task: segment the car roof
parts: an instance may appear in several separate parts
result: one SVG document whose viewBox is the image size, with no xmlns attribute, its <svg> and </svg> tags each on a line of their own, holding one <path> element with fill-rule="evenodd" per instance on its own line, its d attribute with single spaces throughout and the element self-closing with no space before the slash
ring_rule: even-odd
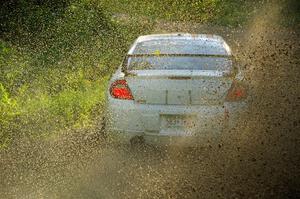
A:
<svg viewBox="0 0 300 199">
<path fill-rule="evenodd" d="M 228 55 L 231 55 L 231 50 L 230 48 L 221 36 L 212 34 L 199 34 L 181 33 L 171 33 L 167 34 L 154 34 L 139 36 L 130 49 L 128 53 L 129 55 L 134 54 L 135 47 L 141 43 L 152 41 L 163 40 L 173 40 L 171 39 L 178 40 L 194 40 L 210 42 L 217 43 L 225 49 Z"/>
</svg>

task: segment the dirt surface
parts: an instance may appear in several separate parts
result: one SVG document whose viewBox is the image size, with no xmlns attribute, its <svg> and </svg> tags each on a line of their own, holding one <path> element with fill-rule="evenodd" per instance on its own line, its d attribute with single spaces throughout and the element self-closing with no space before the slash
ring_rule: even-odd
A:
<svg viewBox="0 0 300 199">
<path fill-rule="evenodd" d="M 247 80 L 250 84 L 252 102 L 248 112 L 241 120 L 235 130 L 227 133 L 222 140 L 217 142 L 206 140 L 198 147 L 170 147 L 140 146 L 135 148 L 115 145 L 97 137 L 97 130 L 91 129 L 86 132 L 66 133 L 57 138 L 48 140 L 24 139 L 15 142 L 11 148 L 0 152 L 0 198 L 300 198 L 299 180 L 300 176 L 299 164 L 300 154 L 298 147 L 300 143 L 298 134 L 300 130 L 299 110 L 300 94 L 299 70 L 300 62 L 299 29 L 279 26 L 275 21 L 279 17 L 276 5 L 265 9 L 247 27 L 232 29 L 196 24 L 158 22 L 153 32 L 171 32 L 175 31 L 219 34 L 229 41 L 235 54 L 243 64 Z"/>
</svg>

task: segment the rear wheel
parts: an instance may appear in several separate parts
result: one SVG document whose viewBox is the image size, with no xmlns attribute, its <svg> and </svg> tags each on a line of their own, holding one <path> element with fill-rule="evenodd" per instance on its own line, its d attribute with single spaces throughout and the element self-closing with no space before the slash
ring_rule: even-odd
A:
<svg viewBox="0 0 300 199">
<path fill-rule="evenodd" d="M 141 136 L 135 136 L 130 139 L 123 138 L 123 136 L 119 136 L 123 133 L 121 132 L 115 132 L 110 130 L 109 125 L 109 117 L 105 116 L 104 116 L 100 124 L 101 126 L 98 134 L 99 138 L 99 139 L 103 139 L 107 144 L 110 144 L 118 147 L 122 146 L 123 148 L 124 146 L 128 147 L 136 148 L 137 146 L 141 146 L 144 142 L 144 138 Z"/>
</svg>

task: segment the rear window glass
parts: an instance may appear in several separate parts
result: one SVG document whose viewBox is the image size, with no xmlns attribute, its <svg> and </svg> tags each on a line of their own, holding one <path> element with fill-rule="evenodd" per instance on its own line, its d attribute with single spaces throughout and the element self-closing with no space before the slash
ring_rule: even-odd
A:
<svg viewBox="0 0 300 199">
<path fill-rule="evenodd" d="M 133 54 L 199 54 L 220 55 L 226 55 L 228 54 L 225 47 L 224 48 L 224 43 L 216 40 L 206 39 L 170 39 L 163 39 L 159 40 L 154 40 L 142 42 L 137 44 L 133 52 Z"/>
<path fill-rule="evenodd" d="M 130 70 L 210 70 L 227 71 L 231 69 L 232 62 L 229 57 L 205 57 L 183 56 L 178 56 L 180 57 L 172 56 L 168 57 L 164 56 L 143 56 L 141 57 L 129 57 L 127 63 L 127 69 Z"/>
</svg>

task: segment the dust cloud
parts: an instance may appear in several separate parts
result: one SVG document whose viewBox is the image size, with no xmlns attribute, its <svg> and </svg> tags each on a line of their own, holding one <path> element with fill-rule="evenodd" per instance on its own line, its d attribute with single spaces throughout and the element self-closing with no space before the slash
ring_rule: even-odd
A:
<svg viewBox="0 0 300 199">
<path fill-rule="evenodd" d="M 286 1 L 270 1 L 261 7 L 250 21 L 246 27 L 229 29 L 219 26 L 159 21 L 152 32 L 171 32 L 175 31 L 197 33 L 212 33 L 222 35 L 230 44 L 242 67 L 246 74 L 246 80 L 250 82 L 251 98 L 251 105 L 248 112 L 241 118 L 238 126 L 233 130 L 224 134 L 220 141 L 206 140 L 198 147 L 188 147 L 140 145 L 134 148 L 108 142 L 99 135 L 99 129 L 90 129 L 78 132 L 67 132 L 57 138 L 50 138 L 46 140 L 30 140 L 29 138 L 16 141 L 11 148 L 0 152 L 0 198 L 296 198 L 300 196 L 299 183 L 299 139 L 298 132 L 300 132 L 299 107 L 300 94 L 299 73 L 300 56 L 299 28 L 292 28 L 280 23 Z"/>
</svg>

